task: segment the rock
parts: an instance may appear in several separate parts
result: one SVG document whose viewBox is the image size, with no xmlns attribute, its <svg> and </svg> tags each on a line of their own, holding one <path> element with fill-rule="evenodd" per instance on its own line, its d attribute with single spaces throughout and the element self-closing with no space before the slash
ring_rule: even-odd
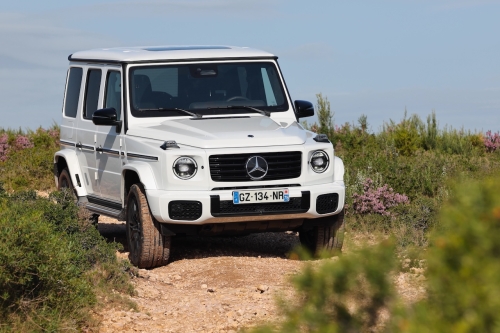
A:
<svg viewBox="0 0 500 333">
<path fill-rule="evenodd" d="M 173 279 L 174 278 L 176 280 L 181 280 L 182 279 L 180 275 L 174 275 Z"/>
<path fill-rule="evenodd" d="M 206 289 L 209 287 L 205 284 L 202 284 L 201 287 L 202 289 Z"/>
<path fill-rule="evenodd" d="M 269 290 L 269 287 L 265 285 L 259 285 L 257 288 L 257 290 L 261 292 L 262 293 L 266 292 L 265 291 Z"/>
<path fill-rule="evenodd" d="M 212 293 L 216 292 L 216 288 L 211 287 L 207 289 L 207 291 Z"/>
</svg>

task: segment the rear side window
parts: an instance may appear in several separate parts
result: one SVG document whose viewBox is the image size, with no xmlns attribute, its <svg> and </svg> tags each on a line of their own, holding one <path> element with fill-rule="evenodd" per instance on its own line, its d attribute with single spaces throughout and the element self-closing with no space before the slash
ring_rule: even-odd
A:
<svg viewBox="0 0 500 333">
<path fill-rule="evenodd" d="M 120 120 L 121 108 L 121 76 L 120 72 L 116 71 L 109 71 L 107 75 L 106 83 L 105 102 L 105 108 L 114 108 L 117 113 L 117 120 Z"/>
<path fill-rule="evenodd" d="M 87 75 L 86 90 L 85 99 L 84 114 L 84 118 L 88 119 L 92 118 L 94 112 L 97 111 L 102 72 L 98 69 L 90 69 Z"/>
<path fill-rule="evenodd" d="M 79 67 L 71 67 L 69 71 L 69 76 L 67 86 L 66 94 L 65 107 L 64 112 L 65 116 L 74 118 L 76 117 L 79 99 L 83 70 Z"/>
</svg>

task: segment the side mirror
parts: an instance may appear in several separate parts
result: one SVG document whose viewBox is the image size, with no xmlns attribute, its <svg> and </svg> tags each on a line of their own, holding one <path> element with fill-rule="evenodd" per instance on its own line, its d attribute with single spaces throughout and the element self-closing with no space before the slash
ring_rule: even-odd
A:
<svg viewBox="0 0 500 333">
<path fill-rule="evenodd" d="M 297 118 L 302 118 L 312 116 L 314 115 L 314 109 L 313 104 L 307 101 L 299 100 L 297 100 L 293 103 L 295 103 L 296 114 Z"/>
<path fill-rule="evenodd" d="M 103 108 L 105 109 L 101 109 L 97 110 L 93 113 L 92 120 L 95 125 L 116 126 L 117 126 L 116 131 L 116 132 L 120 132 L 122 122 L 117 120 L 117 113 L 115 109 L 116 108 Z"/>
</svg>

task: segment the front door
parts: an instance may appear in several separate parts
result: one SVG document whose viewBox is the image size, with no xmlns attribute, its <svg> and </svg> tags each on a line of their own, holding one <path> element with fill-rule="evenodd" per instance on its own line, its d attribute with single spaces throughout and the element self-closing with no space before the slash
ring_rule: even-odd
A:
<svg viewBox="0 0 500 333">
<path fill-rule="evenodd" d="M 103 199 L 109 199 L 115 201 L 121 201 L 121 172 L 123 156 L 122 155 L 122 140 L 116 126 L 97 126 L 97 140 L 96 145 L 97 155 L 98 185 L 99 183 L 100 193 Z M 111 68 L 106 72 L 104 89 L 103 104 L 103 108 L 114 108 L 117 113 L 117 119 L 121 121 L 122 109 L 122 88 L 121 73 L 119 67 L 115 69 Z"/>
<path fill-rule="evenodd" d="M 85 90 L 83 102 L 83 110 L 79 117 L 77 117 L 77 123 L 76 144 L 77 154 L 83 175 L 83 181 L 87 189 L 88 195 L 98 195 L 100 191 L 98 185 L 98 176 L 96 164 L 96 138 L 97 126 L 92 123 L 92 114 L 97 110 L 98 106 L 101 84 L 102 72 L 102 68 L 97 68 L 87 67 L 85 73 Z"/>
</svg>

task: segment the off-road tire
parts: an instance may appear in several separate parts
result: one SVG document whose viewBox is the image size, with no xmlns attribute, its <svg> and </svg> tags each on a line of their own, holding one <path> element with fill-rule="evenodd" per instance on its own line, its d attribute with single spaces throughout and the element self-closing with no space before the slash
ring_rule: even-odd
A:
<svg viewBox="0 0 500 333">
<path fill-rule="evenodd" d="M 140 268 L 152 268 L 167 265 L 170 254 L 171 236 L 161 236 L 159 222 L 155 220 L 150 211 L 143 186 L 139 184 L 136 184 L 131 186 L 127 199 L 126 214 L 126 232 L 129 249 L 129 258 L 132 264 Z"/>
<path fill-rule="evenodd" d="M 74 199 L 77 200 L 77 194 L 73 185 L 69 172 L 68 168 L 64 168 L 59 175 L 58 180 L 58 190 L 60 191 L 65 189 L 69 189 L 74 196 Z"/>
<path fill-rule="evenodd" d="M 345 229 L 344 220 L 344 209 L 339 214 L 323 218 L 324 219 L 334 219 L 334 223 L 328 223 L 324 225 L 314 226 L 312 229 L 299 231 L 299 237 L 301 244 L 311 252 L 315 257 L 325 252 L 333 254 L 333 255 L 340 254 L 343 246 L 344 233 Z"/>
</svg>

